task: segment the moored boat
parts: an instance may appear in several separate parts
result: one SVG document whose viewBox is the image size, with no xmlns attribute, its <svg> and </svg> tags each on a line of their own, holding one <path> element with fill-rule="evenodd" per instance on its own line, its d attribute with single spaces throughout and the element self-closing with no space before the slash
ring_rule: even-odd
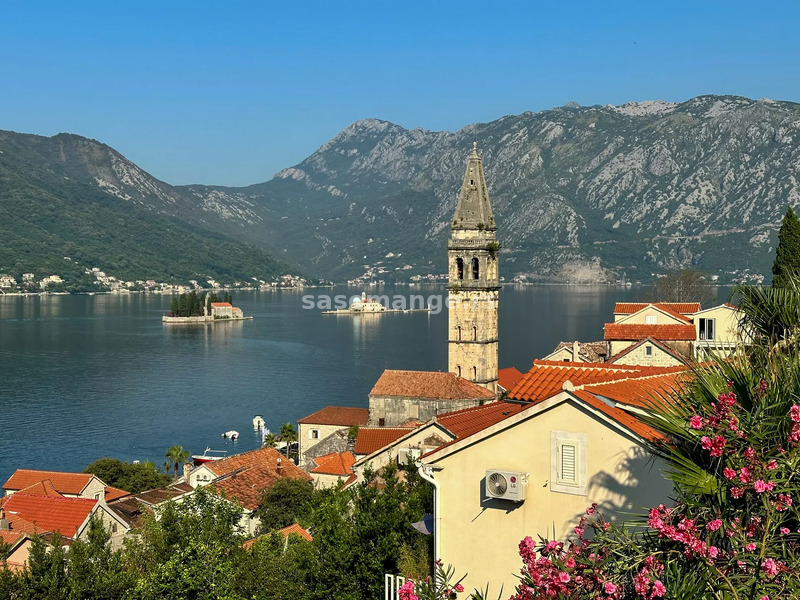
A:
<svg viewBox="0 0 800 600">
<path fill-rule="evenodd" d="M 208 446 L 202 455 L 193 455 L 191 456 L 194 466 L 199 466 L 205 463 L 221 459 L 226 457 L 219 455 L 209 454 L 212 453 L 224 454 L 228 451 L 212 450 Z"/>
</svg>

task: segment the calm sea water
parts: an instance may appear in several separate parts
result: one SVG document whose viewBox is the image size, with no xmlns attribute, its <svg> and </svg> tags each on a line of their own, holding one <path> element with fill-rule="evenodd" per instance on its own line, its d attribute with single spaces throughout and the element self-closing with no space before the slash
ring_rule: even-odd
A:
<svg viewBox="0 0 800 600">
<path fill-rule="evenodd" d="M 328 404 L 366 407 L 368 393 L 384 369 L 447 370 L 447 314 L 412 313 L 365 317 L 332 316 L 301 308 L 303 294 L 358 294 L 357 288 L 262 292 L 234 292 L 234 300 L 253 321 L 197 326 L 163 326 L 159 318 L 169 307 L 171 297 L 161 295 L 0 297 L 0 481 L 4 481 L 17 467 L 77 471 L 104 455 L 127 460 L 151 460 L 161 465 L 166 448 L 177 443 L 197 454 L 209 447 L 236 453 L 257 447 L 259 439 L 252 429 L 252 416 L 262 414 L 273 431 Z M 616 301 L 638 300 L 643 291 L 635 288 L 565 286 L 503 287 L 500 303 L 500 364 L 526 371 L 534 358 L 548 354 L 560 340 L 600 340 Z M 388 287 L 368 292 L 393 294 L 446 294 L 444 287 Z M 219 434 L 234 428 L 241 433 L 239 441 L 227 442 Z"/>
</svg>

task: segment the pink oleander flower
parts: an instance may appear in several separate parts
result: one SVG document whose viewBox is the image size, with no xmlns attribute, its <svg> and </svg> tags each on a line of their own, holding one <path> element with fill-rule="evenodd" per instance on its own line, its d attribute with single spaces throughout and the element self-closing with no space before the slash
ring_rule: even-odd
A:
<svg viewBox="0 0 800 600">
<path fill-rule="evenodd" d="M 765 482 L 764 481 L 759 479 L 755 481 L 754 486 L 755 491 L 759 493 L 763 493 L 767 490 L 767 486 Z"/>
<path fill-rule="evenodd" d="M 726 442 L 724 437 L 720 436 L 715 436 L 711 444 L 711 448 L 710 455 L 713 457 L 718 457 L 722 455 L 724 447 Z"/>
<path fill-rule="evenodd" d="M 747 552 L 751 552 L 755 551 L 756 547 L 756 544 L 754 543 L 749 543 L 745 545 L 744 548 Z"/>
<path fill-rule="evenodd" d="M 415 587 L 415 583 L 412 579 L 408 579 L 398 590 L 398 596 L 400 600 L 418 600 L 418 596 L 414 593 Z"/>
<path fill-rule="evenodd" d="M 719 549 L 715 546 L 709 546 L 708 549 L 708 556 L 713 559 L 714 559 L 718 558 L 719 554 Z"/>
<path fill-rule="evenodd" d="M 751 461 L 755 460 L 756 455 L 755 451 L 752 447 L 748 447 L 744 452 L 744 456 L 747 460 Z"/>
<path fill-rule="evenodd" d="M 767 463 L 766 467 L 768 470 L 772 470 L 776 469 L 778 465 L 777 461 L 773 459 Z"/>
<path fill-rule="evenodd" d="M 571 556 L 565 561 L 565 566 L 568 568 L 572 569 L 576 566 L 576 562 L 574 558 Z"/>
<path fill-rule="evenodd" d="M 732 496 L 737 499 L 741 497 L 744 493 L 744 489 L 739 487 L 734 487 L 730 490 Z"/>
<path fill-rule="evenodd" d="M 660 598 L 664 596 L 666 592 L 666 589 L 663 583 L 659 580 L 655 580 L 653 583 L 653 588 L 650 597 L 653 598 Z"/>
<path fill-rule="evenodd" d="M 723 471 L 723 475 L 728 479 L 734 479 L 736 476 L 736 471 L 733 469 L 729 467 L 725 467 Z"/>
<path fill-rule="evenodd" d="M 706 524 L 706 528 L 710 530 L 711 531 L 716 531 L 721 527 L 723 523 L 720 519 L 716 519 L 712 521 L 711 521 Z"/>
<path fill-rule="evenodd" d="M 740 472 L 739 477 L 739 481 L 742 483 L 750 483 L 751 479 L 751 470 L 747 467 L 743 467 Z"/>
<path fill-rule="evenodd" d="M 699 415 L 695 415 L 690 419 L 689 423 L 691 428 L 694 429 L 701 429 L 703 425 L 702 419 Z"/>
<path fill-rule="evenodd" d="M 764 572 L 771 576 L 775 576 L 778 572 L 779 568 L 775 560 L 771 558 L 767 558 L 763 562 L 761 567 Z"/>
<path fill-rule="evenodd" d="M 616 593 L 617 589 L 616 585 L 614 583 L 610 582 L 605 582 L 603 588 L 604 592 L 608 595 L 612 595 L 612 594 Z"/>
<path fill-rule="evenodd" d="M 800 421 L 800 405 L 793 405 L 790 409 L 789 413 L 790 417 L 791 420 L 796 423 Z"/>
<path fill-rule="evenodd" d="M 711 439 L 707 436 L 702 436 L 701 439 L 701 444 L 702 448 L 706 450 L 710 450 L 712 448 L 712 444 Z"/>
<path fill-rule="evenodd" d="M 558 580 L 562 583 L 567 583 L 571 580 L 571 576 L 567 573 L 562 571 L 558 573 Z"/>
<path fill-rule="evenodd" d="M 790 529 L 785 527 L 781 527 L 780 529 L 780 533 L 783 535 L 787 535 L 790 533 Z"/>
<path fill-rule="evenodd" d="M 765 595 L 763 596 L 758 600 L 770 600 L 769 596 Z"/>
<path fill-rule="evenodd" d="M 464 590 L 463 586 L 459 583 L 460 584 L 456 584 L 454 589 L 458 592 L 460 593 L 464 591 Z"/>
</svg>

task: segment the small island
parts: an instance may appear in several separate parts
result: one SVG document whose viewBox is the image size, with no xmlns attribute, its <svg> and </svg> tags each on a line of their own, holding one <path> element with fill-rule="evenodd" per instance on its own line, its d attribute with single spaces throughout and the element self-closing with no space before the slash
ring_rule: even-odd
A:
<svg viewBox="0 0 800 600">
<path fill-rule="evenodd" d="M 246 320 L 254 318 L 244 316 L 241 309 L 232 305 L 232 296 L 225 291 L 223 298 L 219 298 L 215 292 L 198 295 L 195 290 L 187 294 L 173 297 L 170 310 L 166 315 L 162 316 L 162 323 L 173 324 L 188 324 L 207 323 L 236 320 Z"/>
</svg>

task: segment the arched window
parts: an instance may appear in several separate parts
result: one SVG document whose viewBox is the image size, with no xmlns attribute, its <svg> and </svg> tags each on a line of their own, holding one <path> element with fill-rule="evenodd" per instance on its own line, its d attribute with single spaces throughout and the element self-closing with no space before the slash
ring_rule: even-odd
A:
<svg viewBox="0 0 800 600">
<path fill-rule="evenodd" d="M 477 341 L 477 327 L 475 326 L 473 326 L 473 341 Z"/>
<path fill-rule="evenodd" d="M 457 336 L 458 341 L 461 341 L 462 339 L 462 329 L 459 325 L 457 328 Z"/>
<path fill-rule="evenodd" d="M 464 278 L 464 263 L 463 259 L 459 257 L 459 258 L 456 259 L 457 273 L 458 279 L 461 280 Z"/>
<path fill-rule="evenodd" d="M 474 279 L 478 279 L 479 277 L 479 262 L 478 258 L 473 258 L 472 261 L 472 278 Z"/>
<path fill-rule="evenodd" d="M 477 367 L 475 366 L 473 366 L 473 381 L 476 381 L 477 379 Z"/>
<path fill-rule="evenodd" d="M 461 377 L 462 373 L 461 372 L 461 366 L 457 366 L 457 373 L 458 377 Z"/>
</svg>

